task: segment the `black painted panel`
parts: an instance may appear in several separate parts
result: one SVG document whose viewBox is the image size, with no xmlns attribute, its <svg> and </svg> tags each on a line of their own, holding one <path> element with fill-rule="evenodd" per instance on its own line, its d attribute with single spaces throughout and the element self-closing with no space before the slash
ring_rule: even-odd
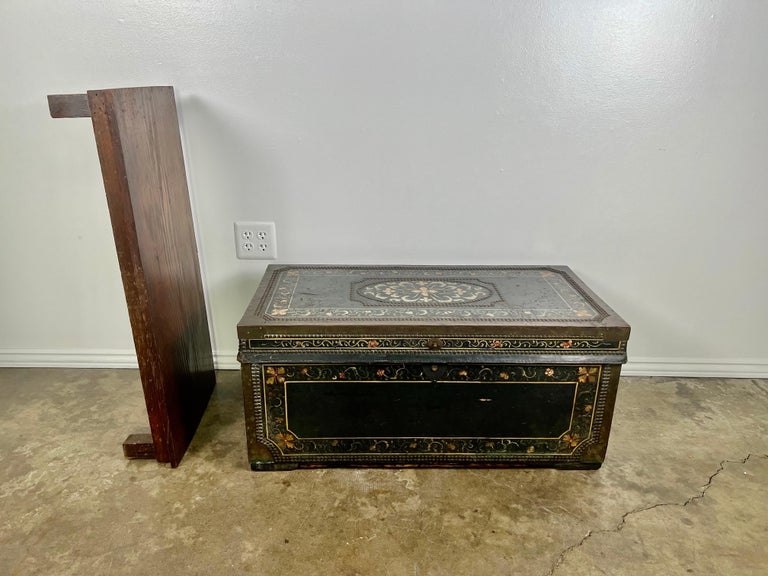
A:
<svg viewBox="0 0 768 576">
<path fill-rule="evenodd" d="M 288 430 L 299 438 L 473 437 L 481 438 L 556 438 L 569 430 L 574 401 L 575 383 L 423 382 L 294 381 L 286 383 L 286 409 Z"/>
</svg>

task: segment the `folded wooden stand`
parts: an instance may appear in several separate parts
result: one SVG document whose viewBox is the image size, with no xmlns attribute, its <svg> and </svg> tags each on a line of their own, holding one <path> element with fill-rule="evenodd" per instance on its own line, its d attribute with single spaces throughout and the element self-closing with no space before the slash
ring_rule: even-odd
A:
<svg viewBox="0 0 768 576">
<path fill-rule="evenodd" d="M 52 118 L 90 117 L 92 121 L 147 408 L 151 434 L 130 435 L 123 446 L 125 456 L 131 458 L 155 458 L 174 467 L 178 465 L 194 435 L 215 384 L 211 344 L 183 157 L 173 87 L 143 87 L 89 91 L 85 94 L 47 96 Z"/>
</svg>

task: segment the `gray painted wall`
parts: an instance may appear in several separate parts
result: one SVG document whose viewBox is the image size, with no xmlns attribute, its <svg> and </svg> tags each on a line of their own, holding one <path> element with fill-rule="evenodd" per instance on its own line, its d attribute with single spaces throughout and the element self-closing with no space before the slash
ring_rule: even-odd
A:
<svg viewBox="0 0 768 576">
<path fill-rule="evenodd" d="M 0 9 L 0 364 L 130 365 L 132 344 L 89 120 L 50 120 L 45 95 L 111 87 L 161 84 L 176 86 L 216 347 L 222 366 L 235 366 L 235 326 L 260 278 L 264 265 L 234 259 L 232 221 L 242 218 L 277 222 L 279 261 L 315 263 L 568 264 L 633 325 L 629 373 L 768 375 L 768 353 L 763 326 L 768 318 L 767 228 L 768 136 L 768 2 L 456 2 L 358 1 L 230 3 L 4 0 Z"/>
</svg>

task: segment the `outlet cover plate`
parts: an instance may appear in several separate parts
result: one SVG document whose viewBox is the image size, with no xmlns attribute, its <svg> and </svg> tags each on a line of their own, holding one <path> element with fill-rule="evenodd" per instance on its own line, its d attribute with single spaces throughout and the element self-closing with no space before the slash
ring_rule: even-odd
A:
<svg viewBox="0 0 768 576">
<path fill-rule="evenodd" d="M 263 222 L 239 221 L 234 223 L 234 228 L 236 255 L 238 259 L 267 260 L 273 260 L 277 258 L 276 241 L 276 230 L 274 222 Z"/>
</svg>

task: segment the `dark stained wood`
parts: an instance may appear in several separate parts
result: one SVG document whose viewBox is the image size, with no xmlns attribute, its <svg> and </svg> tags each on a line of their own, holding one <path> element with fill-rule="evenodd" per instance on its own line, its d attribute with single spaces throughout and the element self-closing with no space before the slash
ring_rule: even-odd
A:
<svg viewBox="0 0 768 576">
<path fill-rule="evenodd" d="M 194 434 L 215 383 L 210 337 L 194 232 L 173 88 L 168 86 L 87 91 L 88 106 L 92 120 L 140 371 L 155 452 L 158 461 L 178 465 Z"/>
<path fill-rule="evenodd" d="M 88 102 L 88 98 L 86 94 L 66 94 L 62 95 L 48 95 L 49 110 L 52 118 L 73 118 L 90 117 L 90 111 Z"/>
<path fill-rule="evenodd" d="M 143 434 L 131 434 L 123 443 L 123 452 L 125 457 L 129 459 L 155 459 L 156 455 L 152 435 L 145 433 Z"/>
</svg>

